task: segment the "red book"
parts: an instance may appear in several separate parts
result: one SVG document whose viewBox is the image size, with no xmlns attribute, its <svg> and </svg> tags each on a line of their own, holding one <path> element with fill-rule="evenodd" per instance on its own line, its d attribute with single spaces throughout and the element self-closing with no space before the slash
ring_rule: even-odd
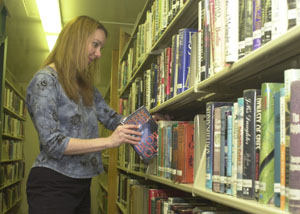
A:
<svg viewBox="0 0 300 214">
<path fill-rule="evenodd" d="M 149 189 L 149 200 L 148 213 L 151 214 L 152 210 L 152 206 L 153 208 L 152 204 L 155 200 L 154 199 L 158 197 L 167 197 L 167 194 L 165 190 L 161 189 Z"/>
<path fill-rule="evenodd" d="M 178 146 L 177 173 L 177 181 L 181 183 L 193 183 L 193 169 L 194 147 L 194 143 L 193 139 L 194 131 L 194 123 L 185 122 L 183 123 L 179 123 L 178 126 Z"/>
</svg>

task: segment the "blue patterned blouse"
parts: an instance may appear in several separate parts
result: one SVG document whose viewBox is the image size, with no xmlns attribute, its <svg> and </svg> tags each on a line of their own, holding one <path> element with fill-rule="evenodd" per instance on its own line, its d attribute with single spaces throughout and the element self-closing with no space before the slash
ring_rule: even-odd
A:
<svg viewBox="0 0 300 214">
<path fill-rule="evenodd" d="M 65 155 L 63 154 L 71 138 L 90 139 L 99 137 L 98 125 L 98 121 L 102 122 L 108 129 L 115 130 L 122 117 L 107 105 L 99 91 L 95 87 L 94 100 L 94 105 L 88 108 L 82 104 L 77 104 L 68 98 L 58 80 L 57 73 L 52 68 L 48 67 L 39 70 L 31 81 L 27 89 L 26 106 L 33 122 L 38 133 L 40 146 L 40 152 L 32 167 L 46 167 L 73 178 L 90 178 L 102 172 L 103 170 L 101 152 L 97 152 L 80 155 Z"/>
</svg>

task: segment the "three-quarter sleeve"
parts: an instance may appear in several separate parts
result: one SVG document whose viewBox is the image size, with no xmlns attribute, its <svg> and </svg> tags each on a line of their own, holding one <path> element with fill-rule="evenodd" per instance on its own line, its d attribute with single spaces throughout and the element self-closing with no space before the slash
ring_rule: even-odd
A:
<svg viewBox="0 0 300 214">
<path fill-rule="evenodd" d="M 58 119 L 57 106 L 58 101 L 59 97 L 59 92 L 56 77 L 52 76 L 52 74 L 38 73 L 32 80 L 29 85 L 27 89 L 26 102 L 26 106 L 36 129 L 39 137 L 40 147 L 41 152 L 46 153 L 50 157 L 57 159 L 63 158 L 62 157 L 70 139 L 70 137 L 65 136 L 61 130 L 60 123 Z"/>
</svg>

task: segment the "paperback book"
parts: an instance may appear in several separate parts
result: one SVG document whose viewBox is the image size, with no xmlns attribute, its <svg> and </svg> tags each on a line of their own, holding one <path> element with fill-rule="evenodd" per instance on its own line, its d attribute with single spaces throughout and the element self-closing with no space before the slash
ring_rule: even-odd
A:
<svg viewBox="0 0 300 214">
<path fill-rule="evenodd" d="M 140 157 L 145 163 L 148 163 L 151 159 L 157 155 L 157 130 L 158 126 L 155 120 L 154 120 L 145 106 L 142 106 L 132 113 L 124 120 L 123 124 L 134 124 L 139 125 L 139 129 L 137 130 L 142 133 L 141 140 L 138 144 L 134 145 L 133 146 L 134 149 Z"/>
</svg>

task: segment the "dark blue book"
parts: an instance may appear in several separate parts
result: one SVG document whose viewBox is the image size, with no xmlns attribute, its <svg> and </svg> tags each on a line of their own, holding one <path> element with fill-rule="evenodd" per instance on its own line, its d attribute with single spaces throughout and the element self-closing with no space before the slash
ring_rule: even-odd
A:
<svg viewBox="0 0 300 214">
<path fill-rule="evenodd" d="M 232 114 L 232 107 L 233 103 L 229 103 L 228 105 L 221 107 L 221 137 L 220 156 L 220 192 L 222 193 L 226 193 L 226 186 L 227 180 L 226 176 L 227 172 L 227 161 L 228 153 L 226 148 L 227 148 L 228 137 L 227 134 L 228 125 L 227 121 L 227 117 Z"/>
<path fill-rule="evenodd" d="M 139 129 L 137 130 L 142 133 L 141 140 L 137 145 L 133 145 L 134 150 L 135 150 L 142 160 L 146 163 L 148 163 L 151 159 L 157 155 L 157 132 L 158 126 L 155 120 L 154 120 L 145 106 L 142 106 L 128 116 L 123 123 L 126 124 L 134 124 L 139 125 Z"/>
<path fill-rule="evenodd" d="M 190 66 L 191 46 L 191 38 L 193 33 L 197 32 L 197 29 L 191 29 L 185 28 L 179 30 L 179 54 L 177 82 L 177 94 L 181 93 L 189 88 L 189 78 Z"/>
</svg>

